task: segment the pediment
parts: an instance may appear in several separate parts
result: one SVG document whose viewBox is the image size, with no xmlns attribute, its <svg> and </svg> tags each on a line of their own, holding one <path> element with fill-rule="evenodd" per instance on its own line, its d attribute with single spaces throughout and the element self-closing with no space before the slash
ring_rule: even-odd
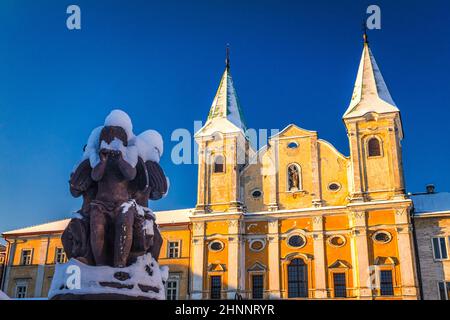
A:
<svg viewBox="0 0 450 320">
<path fill-rule="evenodd" d="M 397 265 L 398 263 L 398 262 L 397 258 L 393 257 L 383 257 L 379 256 L 375 259 L 374 264 L 377 265 Z"/>
<path fill-rule="evenodd" d="M 224 264 L 210 264 L 208 267 L 208 271 L 211 272 L 225 272 L 226 270 L 226 265 Z"/>
<path fill-rule="evenodd" d="M 257 262 L 253 264 L 248 270 L 249 272 L 252 271 L 254 272 L 257 271 L 263 272 L 267 270 L 266 266 L 261 263 Z"/>
<path fill-rule="evenodd" d="M 279 139 L 291 137 L 304 137 L 317 136 L 317 132 L 304 129 L 301 128 L 294 124 L 291 124 L 288 126 L 276 135 L 275 135 L 270 138 L 277 138 Z"/>
<path fill-rule="evenodd" d="M 343 268 L 350 269 L 351 267 L 351 265 L 347 262 L 344 260 L 336 260 L 335 262 L 331 264 L 328 268 L 331 269 L 336 269 Z"/>
</svg>

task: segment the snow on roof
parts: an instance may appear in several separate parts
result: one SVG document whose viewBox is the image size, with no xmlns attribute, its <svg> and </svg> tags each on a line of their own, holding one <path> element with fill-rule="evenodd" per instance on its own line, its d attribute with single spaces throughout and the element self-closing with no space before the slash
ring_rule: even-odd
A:
<svg viewBox="0 0 450 320">
<path fill-rule="evenodd" d="M 415 212 L 418 215 L 427 213 L 450 212 L 450 193 L 446 192 L 440 192 L 442 193 L 422 194 L 416 194 L 409 197 L 413 200 Z"/>
<path fill-rule="evenodd" d="M 243 114 L 241 109 L 239 101 L 233 82 L 230 71 L 228 66 L 227 66 L 222 76 L 219 86 L 212 104 L 208 117 L 207 122 L 209 122 L 215 119 L 226 119 L 242 131 L 246 131 L 246 126 L 244 120 Z"/>
<path fill-rule="evenodd" d="M 352 98 L 350 105 L 344 115 L 344 119 L 347 118 L 363 116 L 370 112 L 382 113 L 399 112 L 399 110 L 396 105 L 391 96 L 380 70 L 369 46 L 368 43 L 365 43 L 359 67 Z"/>
<path fill-rule="evenodd" d="M 5 236 L 3 237 L 28 234 L 53 233 L 59 233 L 64 231 L 71 219 L 65 219 L 38 225 L 5 232 L 1 235 Z M 180 210 L 175 210 L 154 212 L 156 217 L 157 224 L 165 224 L 186 223 L 190 221 L 190 217 L 194 209 L 182 209 Z"/>
</svg>

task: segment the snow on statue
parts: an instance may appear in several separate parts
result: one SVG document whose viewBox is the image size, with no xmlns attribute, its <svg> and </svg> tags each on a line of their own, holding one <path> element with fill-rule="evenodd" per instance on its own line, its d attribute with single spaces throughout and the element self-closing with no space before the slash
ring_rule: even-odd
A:
<svg viewBox="0 0 450 320">
<path fill-rule="evenodd" d="M 163 142 L 161 136 L 155 131 L 149 129 L 136 137 L 133 132 L 132 121 L 126 113 L 120 110 L 114 110 L 107 117 L 103 126 L 94 129 L 88 139 L 81 162 L 70 176 L 70 192 L 75 197 L 83 196 L 83 204 L 76 217 L 72 219 L 62 236 L 62 241 L 67 255 L 71 260 L 66 264 L 57 266 L 49 295 L 53 299 L 121 299 L 126 298 L 165 299 L 164 283 L 167 279 L 167 269 L 160 269 L 157 261 L 162 243 L 162 238 L 155 222 L 155 216 L 148 207 L 148 200 L 159 200 L 167 193 L 168 185 L 165 175 L 159 164 L 163 151 Z"/>
</svg>

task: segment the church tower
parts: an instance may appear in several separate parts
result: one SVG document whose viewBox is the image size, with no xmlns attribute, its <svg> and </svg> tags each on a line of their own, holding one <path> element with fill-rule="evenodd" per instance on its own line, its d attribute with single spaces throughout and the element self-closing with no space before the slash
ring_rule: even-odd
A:
<svg viewBox="0 0 450 320">
<path fill-rule="evenodd" d="M 402 159 L 401 142 L 403 138 L 403 133 L 400 112 L 392 98 L 369 46 L 367 35 L 364 34 L 364 46 L 351 102 L 343 117 L 349 138 L 351 163 L 350 200 L 354 202 L 376 200 L 403 199 L 405 194 Z"/>
<path fill-rule="evenodd" d="M 199 146 L 198 157 L 199 161 L 198 170 L 198 191 L 196 213 L 222 212 L 242 212 L 243 204 L 240 198 L 240 185 L 239 176 L 240 170 L 248 163 L 248 140 L 245 135 L 246 127 L 230 70 L 229 49 L 227 48 L 226 66 L 210 110 L 206 123 L 195 135 L 195 139 Z"/>
</svg>

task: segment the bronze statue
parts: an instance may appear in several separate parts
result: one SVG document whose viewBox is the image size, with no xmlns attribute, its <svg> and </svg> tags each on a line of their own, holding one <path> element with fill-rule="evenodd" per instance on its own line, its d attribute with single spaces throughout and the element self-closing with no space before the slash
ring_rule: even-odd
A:
<svg viewBox="0 0 450 320">
<path fill-rule="evenodd" d="M 145 161 L 139 157 L 135 167 L 124 160 L 123 151 L 102 147 L 117 142 L 127 148 L 129 139 L 125 130 L 119 126 L 105 126 L 101 131 L 98 143 L 98 163 L 92 168 L 89 159 L 84 160 L 76 169 L 70 179 L 70 192 L 75 197 L 83 196 L 83 204 L 79 212 L 79 217 L 72 219 L 62 237 L 62 241 L 68 258 L 74 258 L 86 264 L 100 266 L 125 267 L 135 262 L 138 257 L 149 252 L 157 261 L 162 243 L 162 238 L 157 226 L 154 216 L 148 208 L 148 200 L 159 200 L 167 191 L 167 181 L 163 171 L 159 164 L 153 161 Z"/>
</svg>

